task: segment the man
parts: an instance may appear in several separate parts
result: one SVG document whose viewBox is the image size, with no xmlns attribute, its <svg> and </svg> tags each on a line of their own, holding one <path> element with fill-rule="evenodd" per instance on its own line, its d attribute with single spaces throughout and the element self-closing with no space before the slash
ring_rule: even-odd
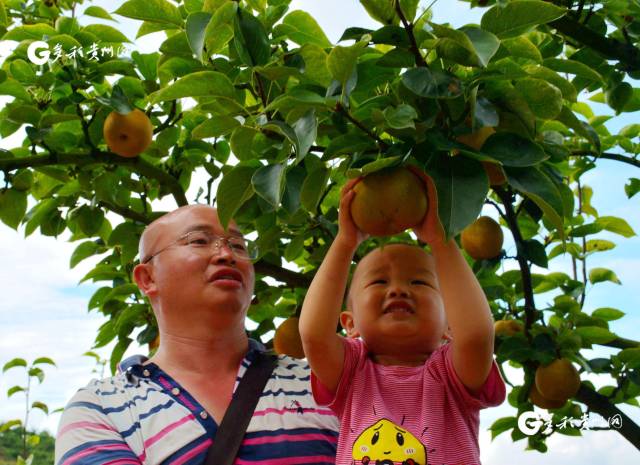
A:
<svg viewBox="0 0 640 465">
<path fill-rule="evenodd" d="M 149 298 L 157 319 L 161 343 L 155 355 L 147 361 L 144 357 L 131 357 L 121 364 L 122 373 L 114 377 L 92 382 L 77 393 L 67 406 L 61 420 L 56 443 L 56 465 L 133 464 L 202 464 L 240 379 L 261 347 L 259 343 L 248 339 L 244 327 L 245 316 L 252 297 L 255 277 L 247 245 L 233 221 L 226 232 L 222 227 L 215 209 L 205 205 L 193 205 L 180 208 L 161 217 L 146 228 L 140 240 L 140 264 L 134 269 L 134 278 L 141 291 Z M 280 357 L 255 410 L 237 457 L 237 463 L 274 464 L 333 464 L 338 425 L 331 412 L 316 406 L 310 393 L 308 364 L 288 357 Z"/>
</svg>

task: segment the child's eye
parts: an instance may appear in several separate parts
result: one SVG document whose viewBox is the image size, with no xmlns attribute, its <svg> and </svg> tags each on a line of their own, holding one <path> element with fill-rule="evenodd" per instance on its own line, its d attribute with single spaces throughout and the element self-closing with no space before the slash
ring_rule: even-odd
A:
<svg viewBox="0 0 640 465">
<path fill-rule="evenodd" d="M 410 283 L 416 285 L 427 285 L 429 284 L 425 281 L 421 280 L 414 280 Z"/>
<path fill-rule="evenodd" d="M 386 284 L 387 281 L 383 279 L 378 279 L 371 282 L 370 285 L 381 284 Z"/>
</svg>

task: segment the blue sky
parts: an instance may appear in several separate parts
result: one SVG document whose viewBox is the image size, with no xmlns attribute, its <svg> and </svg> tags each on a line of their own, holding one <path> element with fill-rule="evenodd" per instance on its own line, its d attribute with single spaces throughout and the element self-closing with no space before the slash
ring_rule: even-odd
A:
<svg viewBox="0 0 640 465">
<path fill-rule="evenodd" d="M 46 368 L 47 378 L 44 384 L 35 388 L 32 400 L 43 400 L 52 408 L 62 407 L 75 391 L 93 377 L 94 361 L 81 355 L 91 348 L 97 329 L 104 321 L 102 317 L 85 309 L 94 288 L 91 284 L 78 285 L 79 280 L 91 267 L 92 262 L 88 261 L 71 270 L 68 265 L 70 255 L 76 245 L 66 242 L 64 237 L 57 240 L 35 234 L 24 240 L 23 231 L 16 232 L 0 223 L 0 327 L 0 365 L 17 356 L 33 359 L 45 355 L 57 360 L 58 368 Z M 584 439 L 556 435 L 548 441 L 550 453 L 524 452 L 525 442 L 513 443 L 506 434 L 491 442 L 486 429 L 497 418 L 513 415 L 513 408 L 504 406 L 482 412 L 480 441 L 483 463 L 496 465 L 517 463 L 521 465 L 537 464 L 542 460 L 549 463 L 616 465 L 637 464 L 639 453 L 615 432 L 587 432 Z M 605 306 L 616 307 L 628 313 L 624 319 L 611 325 L 620 336 L 640 340 L 640 299 L 634 289 L 637 282 L 637 271 L 640 267 L 640 240 L 636 237 L 628 239 L 602 234 L 618 244 L 617 248 L 589 259 L 590 266 L 602 266 L 615 269 L 623 285 L 600 284 L 589 291 L 586 308 L 590 310 Z M 605 160 L 599 164 L 598 170 L 586 175 L 584 181 L 594 189 L 593 203 L 602 215 L 613 215 L 625 218 L 636 231 L 640 231 L 640 219 L 637 214 L 640 197 L 629 200 L 624 193 L 624 185 L 630 176 L 640 177 L 631 166 Z M 291 9 L 304 9 L 315 17 L 334 44 L 348 26 L 377 27 L 356 0 L 293 0 Z M 456 26 L 479 21 L 481 10 L 469 11 L 468 3 L 449 0 L 441 0 L 434 6 L 434 21 L 451 23 Z M 19 394 L 8 400 L 5 393 L 10 386 L 22 382 L 20 370 L 15 369 L 0 377 L 0 421 L 22 416 L 24 398 Z M 32 427 L 55 432 L 59 415 L 46 418 L 37 412 L 30 423 Z M 136 42 L 131 48 L 143 52 L 157 50 L 158 37 L 149 36 Z M 139 23 L 119 18 L 119 30 L 133 40 Z M 607 125 L 613 131 L 632 122 L 637 115 L 627 115 L 612 119 Z M 99 1 L 94 3 L 114 12 L 123 1 Z M 8 148 L 20 145 L 20 136 L 0 141 L 0 147 Z M 640 423 L 640 409 L 626 406 L 622 409 Z M 560 259 L 551 263 L 554 270 L 568 270 L 566 261 Z M 507 376 L 518 382 L 518 371 L 508 369 Z M 156 208 L 169 209 L 175 206 L 168 200 Z M 596 113 L 608 112 L 604 106 L 598 106 Z M 109 354 L 109 349 L 99 351 L 103 357 Z M 505 268 L 513 268 L 514 263 L 505 263 Z M 539 298 L 539 306 L 544 306 L 545 300 Z M 138 352 L 134 346 L 128 353 Z"/>
</svg>

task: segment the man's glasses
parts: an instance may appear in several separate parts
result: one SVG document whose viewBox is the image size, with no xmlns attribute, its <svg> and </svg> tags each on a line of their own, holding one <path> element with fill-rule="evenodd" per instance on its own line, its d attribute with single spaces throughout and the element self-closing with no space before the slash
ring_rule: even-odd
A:
<svg viewBox="0 0 640 465">
<path fill-rule="evenodd" d="M 230 237 L 223 237 L 204 230 L 197 230 L 186 233 L 165 247 L 141 261 L 141 263 L 146 264 L 156 256 L 166 250 L 175 245 L 186 246 L 197 253 L 208 253 L 212 250 L 219 251 L 223 244 L 230 249 L 235 258 L 243 260 L 253 260 L 257 258 L 258 254 L 258 250 L 256 244 L 241 237 L 232 236 Z"/>
</svg>

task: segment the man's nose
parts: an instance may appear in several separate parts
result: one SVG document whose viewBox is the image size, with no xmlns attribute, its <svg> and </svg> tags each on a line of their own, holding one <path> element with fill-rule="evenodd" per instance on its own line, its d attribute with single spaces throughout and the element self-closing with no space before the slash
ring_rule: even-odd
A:
<svg viewBox="0 0 640 465">
<path fill-rule="evenodd" d="M 213 246 L 212 251 L 212 259 L 217 263 L 230 263 L 235 264 L 236 262 L 234 254 L 230 245 L 227 241 L 222 240 L 218 240 Z"/>
</svg>

